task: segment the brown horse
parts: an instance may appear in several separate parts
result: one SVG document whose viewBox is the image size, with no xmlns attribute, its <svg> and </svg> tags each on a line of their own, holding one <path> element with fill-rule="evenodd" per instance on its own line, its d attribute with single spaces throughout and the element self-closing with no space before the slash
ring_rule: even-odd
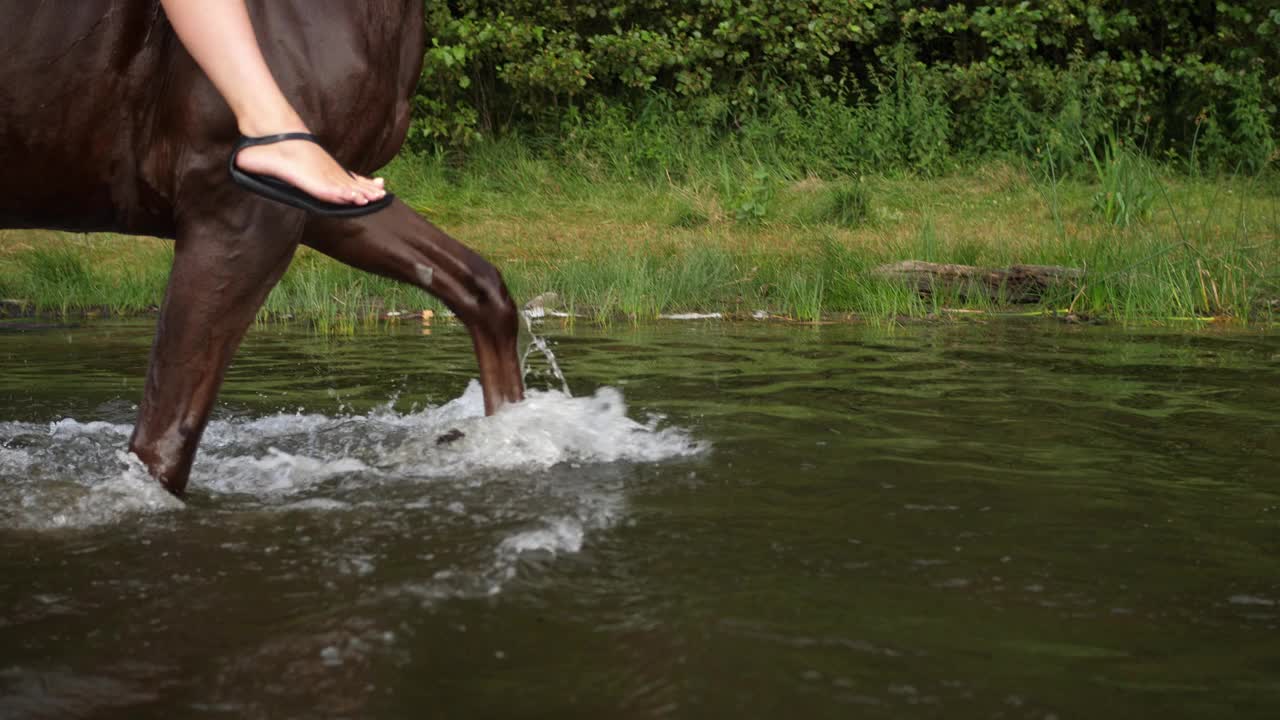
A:
<svg viewBox="0 0 1280 720">
<path fill-rule="evenodd" d="M 386 210 L 355 220 L 321 219 L 248 193 L 231 183 L 227 160 L 238 134 L 232 113 L 178 41 L 155 0 L 0 0 L 0 227 L 103 231 L 164 237 L 175 240 L 175 259 L 160 314 L 139 416 L 129 447 L 170 491 L 181 495 L 225 370 L 265 297 L 283 274 L 300 242 L 350 265 L 419 286 L 444 301 L 470 329 L 489 413 L 523 396 L 516 349 L 518 313 L 496 268 L 398 201 Z M 411 98 L 421 72 L 424 42 L 423 0 L 250 0 L 250 11 L 266 57 L 282 89 L 325 145 L 342 164 L 366 175 L 392 159 L 407 136 Z"/>
</svg>

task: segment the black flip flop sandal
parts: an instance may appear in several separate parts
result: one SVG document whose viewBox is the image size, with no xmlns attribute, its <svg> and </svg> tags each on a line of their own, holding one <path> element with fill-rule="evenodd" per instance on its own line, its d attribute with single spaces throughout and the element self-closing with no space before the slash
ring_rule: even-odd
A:
<svg viewBox="0 0 1280 720">
<path fill-rule="evenodd" d="M 236 184 L 263 197 L 319 215 L 351 218 L 364 216 L 379 211 L 390 205 L 395 197 L 390 193 L 378 200 L 365 205 L 337 204 L 321 200 L 280 179 L 266 175 L 244 171 L 237 167 L 236 162 L 239 153 L 246 148 L 294 140 L 308 141 L 320 145 L 319 139 L 309 133 L 294 132 L 260 137 L 241 137 L 234 147 L 229 162 L 230 175 Z"/>
</svg>

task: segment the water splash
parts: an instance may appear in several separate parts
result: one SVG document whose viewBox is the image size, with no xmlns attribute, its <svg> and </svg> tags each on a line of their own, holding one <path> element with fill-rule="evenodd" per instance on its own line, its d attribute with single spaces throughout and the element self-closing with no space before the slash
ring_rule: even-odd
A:
<svg viewBox="0 0 1280 720">
<path fill-rule="evenodd" d="M 651 462 L 700 454 L 708 448 L 678 427 L 662 427 L 660 418 L 643 423 L 630 419 L 621 392 L 606 387 L 587 397 L 574 398 L 556 390 L 530 390 L 527 399 L 486 418 L 481 385 L 473 380 L 460 396 L 440 406 L 401 414 L 388 405 L 363 415 L 284 414 L 214 421 L 209 424 L 189 485 L 193 498 L 241 511 L 329 511 L 382 505 L 401 509 L 407 501 L 442 512 L 453 501 L 491 504 L 500 513 L 524 517 L 540 527 L 555 518 L 578 516 L 584 530 L 608 524 L 609 512 L 591 518 L 590 498 L 545 503 L 546 514 L 532 518 L 519 514 L 514 506 L 530 498 L 498 495 L 499 485 L 523 482 L 536 489 L 539 475 L 559 466 Z M 122 452 L 132 429 L 126 425 L 65 419 L 50 424 L 0 423 L 0 527 L 35 529 L 87 527 L 116 522 L 138 514 L 168 511 L 184 507 L 150 479 L 137 459 Z M 441 446 L 435 439 L 450 430 L 461 430 L 463 438 Z M 482 490 L 482 501 L 467 496 Z"/>
<path fill-rule="evenodd" d="M 27 457 L 10 449 L 0 458 L 0 526 L 31 530 L 51 530 L 94 527 L 118 522 L 128 517 L 181 510 L 186 506 L 154 480 L 136 456 L 117 450 L 113 451 L 114 462 L 101 467 L 85 467 L 79 478 L 51 477 L 27 483 L 11 481 L 7 476 L 12 469 L 21 468 L 31 469 L 39 463 L 39 457 Z M 50 435 L 56 437 L 60 429 L 80 433 L 84 428 L 69 426 L 63 420 Z"/>
<path fill-rule="evenodd" d="M 536 350 L 547 360 L 552 377 L 559 381 L 563 395 L 571 396 L 567 380 L 558 364 L 557 360 L 546 339 L 539 336 L 534 332 L 531 319 L 532 313 L 526 311 L 521 314 L 530 337 L 530 341 L 521 356 L 520 364 L 522 379 L 527 381 L 529 370 L 528 361 L 532 353 Z"/>
</svg>

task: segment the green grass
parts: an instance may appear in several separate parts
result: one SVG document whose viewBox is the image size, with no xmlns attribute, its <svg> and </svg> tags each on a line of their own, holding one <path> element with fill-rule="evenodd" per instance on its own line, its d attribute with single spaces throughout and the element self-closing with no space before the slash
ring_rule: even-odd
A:
<svg viewBox="0 0 1280 720">
<path fill-rule="evenodd" d="M 1151 163 L 1139 153 L 1130 148 L 1123 146 L 1114 138 L 1109 138 L 1100 157 L 1091 145 L 1087 145 L 1090 158 L 1100 186 L 1094 197 L 1094 210 L 1105 222 L 1124 228 L 1149 219 L 1159 196 L 1158 181 Z"/>
<path fill-rule="evenodd" d="M 1166 322 L 1176 318 L 1211 317 L 1242 324 L 1275 323 L 1280 310 L 1280 184 L 1274 176 L 1192 176 L 1155 164 L 1128 149 L 1108 146 L 1088 165 L 1063 173 L 1050 164 L 995 158 L 961 164 L 928 176 L 899 171 L 847 174 L 741 138 L 721 142 L 699 135 L 665 137 L 623 137 L 612 147 L 598 138 L 548 150 L 516 136 L 480 144 L 464 156 L 401 156 L 385 172 L 400 197 L 497 264 L 518 301 L 553 290 L 585 321 L 642 322 L 666 313 L 721 311 L 745 316 L 757 311 L 806 322 L 853 316 L 871 321 L 939 316 L 954 310 L 993 312 L 1071 312 L 1126 322 Z M 168 242 L 114 236 L 5 231 L 0 232 L 0 299 L 18 300 L 31 311 L 68 315 L 90 309 L 134 314 L 159 304 L 172 255 Z M 261 321 L 302 320 L 324 333 L 341 333 L 394 316 L 443 308 L 422 291 L 347 268 L 304 249 L 262 310 Z M 1034 307 L 1014 307 L 962 289 L 927 296 L 875 274 L 875 267 L 906 259 L 1000 267 L 1018 263 L 1070 266 L 1087 271 L 1081 284 L 1059 289 Z"/>
<path fill-rule="evenodd" d="M 860 181 L 847 180 L 824 190 L 813 202 L 810 206 L 808 221 L 813 224 L 826 224 L 851 229 L 861 226 L 871 218 L 871 195 Z"/>
<path fill-rule="evenodd" d="M 10 233 L 0 237 L 0 248 L 8 248 L 11 252 L 0 251 L 0 299 L 20 301 L 36 310 L 64 315 L 74 312 L 90 311 L 123 314 L 139 313 L 159 303 L 166 285 L 173 255 L 171 245 L 152 242 L 129 248 L 124 257 L 105 257 L 100 254 L 108 247 L 122 244 L 105 238 L 88 239 L 40 233 L 42 241 L 29 246 L 5 240 L 19 235 Z"/>
</svg>

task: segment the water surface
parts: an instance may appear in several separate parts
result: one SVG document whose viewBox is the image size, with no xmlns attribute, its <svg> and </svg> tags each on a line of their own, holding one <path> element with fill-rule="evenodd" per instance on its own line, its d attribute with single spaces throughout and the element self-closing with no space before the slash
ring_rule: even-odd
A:
<svg viewBox="0 0 1280 720">
<path fill-rule="evenodd" d="M 1280 707 L 1280 340 L 1266 335 L 1133 331 L 1026 323 L 877 329 L 697 323 L 603 330 L 546 328 L 575 398 L 544 389 L 518 411 L 482 419 L 469 342 L 457 327 L 403 328 L 329 341 L 286 326 L 255 329 L 231 371 L 183 505 L 158 492 L 124 450 L 142 384 L 151 327 L 128 322 L 0 335 L 0 717 L 409 717 L 508 718 L 939 717 L 1268 717 Z M 435 437 L 456 427 L 464 440 L 437 447 Z M 558 386 L 536 365 L 531 386 Z"/>
</svg>

